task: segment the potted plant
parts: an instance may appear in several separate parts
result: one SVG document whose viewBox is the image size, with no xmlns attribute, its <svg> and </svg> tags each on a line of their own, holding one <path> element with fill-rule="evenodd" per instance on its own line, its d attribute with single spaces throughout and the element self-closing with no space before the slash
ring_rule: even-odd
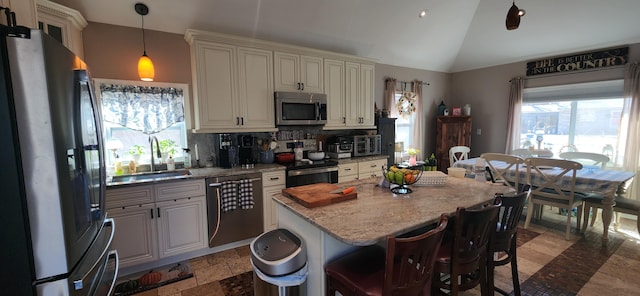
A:
<svg viewBox="0 0 640 296">
<path fill-rule="evenodd" d="M 177 147 L 176 142 L 170 139 L 159 140 L 158 145 L 159 145 L 163 161 L 165 163 L 170 154 L 171 155 L 175 156 Z"/>
<path fill-rule="evenodd" d="M 137 144 L 136 144 L 129 148 L 128 153 L 133 157 L 136 164 L 137 164 L 141 161 L 140 160 L 141 155 L 145 153 L 145 147 L 141 145 Z"/>
</svg>

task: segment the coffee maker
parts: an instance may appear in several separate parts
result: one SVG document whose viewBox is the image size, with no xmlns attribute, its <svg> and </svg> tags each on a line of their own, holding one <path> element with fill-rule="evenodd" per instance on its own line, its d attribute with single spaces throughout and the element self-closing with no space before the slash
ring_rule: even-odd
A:
<svg viewBox="0 0 640 296">
<path fill-rule="evenodd" d="M 239 149 L 239 164 L 244 167 L 252 167 L 256 162 L 254 155 L 254 137 L 250 135 L 238 135 Z"/>
<path fill-rule="evenodd" d="M 234 137 L 230 134 L 219 134 L 219 156 L 220 166 L 224 168 L 233 168 L 238 166 L 238 155 L 237 151 L 238 149 L 237 144 Z"/>
</svg>

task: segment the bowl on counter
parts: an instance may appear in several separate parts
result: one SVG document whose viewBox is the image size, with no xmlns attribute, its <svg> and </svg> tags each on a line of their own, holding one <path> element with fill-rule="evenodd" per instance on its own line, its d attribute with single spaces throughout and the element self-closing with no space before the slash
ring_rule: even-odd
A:
<svg viewBox="0 0 640 296">
<path fill-rule="evenodd" d="M 457 167 L 449 167 L 447 170 L 449 176 L 451 176 L 457 178 L 463 178 L 465 177 L 466 169 Z"/>
<path fill-rule="evenodd" d="M 323 151 L 309 151 L 308 154 L 308 158 L 311 160 L 321 160 L 325 158 L 325 152 Z"/>
</svg>

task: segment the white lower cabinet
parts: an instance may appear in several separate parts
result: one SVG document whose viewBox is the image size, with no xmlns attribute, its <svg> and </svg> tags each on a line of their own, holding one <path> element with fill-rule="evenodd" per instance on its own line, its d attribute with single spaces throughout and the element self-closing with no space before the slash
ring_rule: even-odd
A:
<svg viewBox="0 0 640 296">
<path fill-rule="evenodd" d="M 358 163 L 356 162 L 351 162 L 353 163 L 339 164 L 338 167 L 338 182 L 341 183 L 351 181 L 358 179 Z"/>
<path fill-rule="evenodd" d="M 382 166 L 386 164 L 387 160 L 385 159 L 378 159 L 376 160 L 358 161 L 346 163 L 342 163 L 338 165 L 339 172 L 338 175 L 338 182 L 341 183 L 359 179 L 364 179 L 372 177 L 378 177 L 382 176 Z"/>
<path fill-rule="evenodd" d="M 387 163 L 387 159 L 381 159 L 377 160 L 373 160 L 365 161 L 358 162 L 358 178 L 363 179 L 373 177 L 381 177 L 383 172 L 382 167 Z"/>
<path fill-rule="evenodd" d="M 163 183 L 152 185 L 130 186 L 120 188 L 108 189 L 106 195 L 106 200 L 108 216 L 115 219 L 116 227 L 112 248 L 117 249 L 121 267 L 128 267 L 157 260 L 163 258 L 201 249 L 208 247 L 207 236 L 207 229 L 206 204 L 204 180 L 189 180 Z"/>
<path fill-rule="evenodd" d="M 264 231 L 266 232 L 277 228 L 277 218 L 276 207 L 275 203 L 272 199 L 272 196 L 276 194 L 281 193 L 286 186 L 285 178 L 286 178 L 284 171 L 278 171 L 274 172 L 266 172 L 262 174 L 263 194 L 263 207 L 264 227 Z"/>
<path fill-rule="evenodd" d="M 143 204 L 118 208 L 108 209 L 108 216 L 114 219 L 116 228 L 112 244 L 112 248 L 117 249 L 119 257 L 119 264 L 123 267 L 136 265 L 153 261 L 158 259 L 156 222 L 151 215 L 155 216 L 155 208 L 154 204 Z"/>
<path fill-rule="evenodd" d="M 156 203 L 160 213 L 157 218 L 158 224 L 159 244 L 160 256 L 161 258 L 175 255 L 208 247 L 206 223 L 202 223 L 207 221 L 205 198 L 204 196 L 201 196 Z"/>
</svg>

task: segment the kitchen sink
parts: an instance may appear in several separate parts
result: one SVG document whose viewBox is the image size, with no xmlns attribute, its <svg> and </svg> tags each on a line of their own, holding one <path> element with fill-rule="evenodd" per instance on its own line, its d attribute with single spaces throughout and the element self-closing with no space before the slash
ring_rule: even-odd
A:
<svg viewBox="0 0 640 296">
<path fill-rule="evenodd" d="M 189 170 L 177 170 L 175 171 L 166 171 L 150 172 L 140 173 L 128 175 L 123 175 L 113 176 L 110 183 L 125 183 L 148 182 L 161 180 L 178 179 L 186 178 L 192 175 Z"/>
</svg>

